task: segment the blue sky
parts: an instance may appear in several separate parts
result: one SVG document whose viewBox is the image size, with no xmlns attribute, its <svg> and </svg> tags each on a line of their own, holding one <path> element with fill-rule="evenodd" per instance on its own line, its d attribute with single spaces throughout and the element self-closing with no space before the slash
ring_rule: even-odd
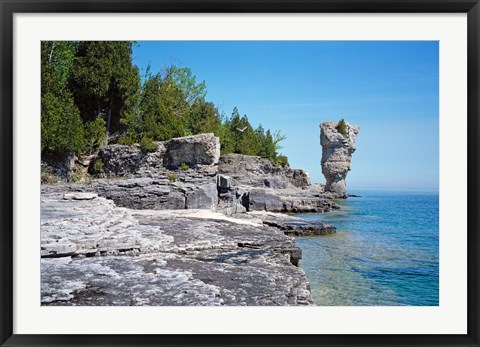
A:
<svg viewBox="0 0 480 347">
<path fill-rule="evenodd" d="M 185 41 L 140 41 L 133 53 L 134 62 L 143 72 L 149 63 L 153 73 L 171 64 L 189 67 L 200 81 L 205 80 L 208 92 L 207 99 L 217 104 L 226 115 L 230 115 L 234 106 L 238 107 L 241 115 L 246 114 L 254 128 L 260 123 L 266 128 L 280 131 L 287 136 L 281 152 L 288 156 L 291 167 L 306 169 L 314 182 L 325 182 L 320 168 L 321 150 L 319 139 L 319 124 L 324 121 L 344 119 L 361 127 L 352 163 L 352 169 L 347 178 L 347 188 L 438 189 L 438 118 L 439 108 L 438 42 L 430 41 Z"/>
</svg>

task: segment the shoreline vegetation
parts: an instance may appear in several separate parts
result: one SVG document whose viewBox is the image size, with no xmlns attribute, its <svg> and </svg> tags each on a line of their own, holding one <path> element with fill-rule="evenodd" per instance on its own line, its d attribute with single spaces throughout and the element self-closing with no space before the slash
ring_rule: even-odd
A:
<svg viewBox="0 0 480 347">
<path fill-rule="evenodd" d="M 205 99 L 205 82 L 198 83 L 190 69 L 172 66 L 153 75 L 148 69 L 142 79 L 131 59 L 132 42 L 58 42 L 42 42 L 42 144 L 41 207 L 41 305 L 312 305 L 312 300 L 305 272 L 298 265 L 302 254 L 293 237 L 332 234 L 336 226 L 295 217 L 284 213 L 328 212 L 339 207 L 333 199 L 348 198 L 345 180 L 350 167 L 359 128 L 344 121 L 321 123 L 320 142 L 322 146 L 322 170 L 327 184 L 312 184 L 307 171 L 290 168 L 287 158 L 278 152 L 285 134 L 258 126 L 256 130 L 235 107 L 230 118 L 220 115 L 216 106 Z"/>
<path fill-rule="evenodd" d="M 255 129 L 250 123 L 246 114 L 242 116 L 236 106 L 229 117 L 220 113 L 217 106 L 206 98 L 207 91 L 205 81 L 199 82 L 189 67 L 168 66 L 157 72 L 152 72 L 149 67 L 141 77 L 138 67 L 132 63 L 132 48 L 135 42 L 123 41 L 43 41 L 41 45 L 42 114 L 41 135 L 42 160 L 53 164 L 64 159 L 73 153 L 77 155 L 91 155 L 107 144 L 133 145 L 138 142 L 144 152 L 155 151 L 154 141 L 165 141 L 173 138 L 212 132 L 220 139 L 222 154 L 234 153 L 259 156 L 281 164 L 287 164 L 289 160 L 278 152 L 281 148 L 280 144 L 286 137 L 279 131 L 266 130 L 260 123 Z M 70 181 L 76 179 L 67 175 L 62 177 Z"/>
</svg>

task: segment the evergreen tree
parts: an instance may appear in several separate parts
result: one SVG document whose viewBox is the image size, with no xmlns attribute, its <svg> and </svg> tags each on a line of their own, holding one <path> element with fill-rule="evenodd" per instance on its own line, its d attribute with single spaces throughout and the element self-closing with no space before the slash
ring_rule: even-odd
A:
<svg viewBox="0 0 480 347">
<path fill-rule="evenodd" d="M 255 135 L 257 146 L 257 151 L 256 155 L 263 157 L 267 156 L 265 149 L 265 145 L 266 139 L 265 131 L 262 125 L 260 123 L 259 125 L 255 130 Z"/>
<path fill-rule="evenodd" d="M 273 161 L 275 158 L 276 153 L 275 152 L 275 146 L 272 134 L 271 133 L 269 128 L 266 133 L 264 146 L 263 149 L 264 153 L 264 157 Z"/>
<path fill-rule="evenodd" d="M 237 150 L 239 154 L 240 153 L 247 155 L 256 155 L 258 152 L 258 148 L 255 133 L 251 125 L 250 124 L 246 115 L 244 115 L 240 120 L 239 128 L 236 129 L 240 133 Z"/>
<path fill-rule="evenodd" d="M 184 136 L 187 126 L 187 116 L 189 108 L 183 97 L 183 92 L 167 77 L 165 80 L 159 72 L 146 81 L 143 87 L 140 101 L 141 123 L 140 129 L 143 135 L 151 138 L 157 141 L 170 139 L 174 137 Z"/>
<path fill-rule="evenodd" d="M 42 154 L 54 155 L 60 157 L 64 156 L 70 152 L 80 153 L 84 148 L 84 137 L 83 126 L 78 109 L 75 104 L 71 93 L 68 87 L 67 82 L 72 70 L 75 53 L 77 48 L 77 44 L 73 42 L 51 41 L 42 41 L 41 46 L 41 147 Z"/>
<path fill-rule="evenodd" d="M 98 117 L 106 120 L 106 132 L 111 133 L 121 130 L 121 122 L 122 114 L 127 113 L 135 104 L 134 99 L 138 92 L 140 81 L 138 68 L 132 65 L 131 55 L 133 42 L 124 41 L 83 41 L 79 44 L 71 77 L 71 85 L 75 98 L 76 103 L 81 111 L 82 118 L 86 121 L 91 121 Z"/>
<path fill-rule="evenodd" d="M 203 99 L 198 100 L 191 106 L 190 111 L 189 124 L 188 129 L 191 134 L 209 133 L 212 132 L 218 136 L 220 133 L 221 119 L 215 106 L 212 102 L 207 102 Z"/>
</svg>

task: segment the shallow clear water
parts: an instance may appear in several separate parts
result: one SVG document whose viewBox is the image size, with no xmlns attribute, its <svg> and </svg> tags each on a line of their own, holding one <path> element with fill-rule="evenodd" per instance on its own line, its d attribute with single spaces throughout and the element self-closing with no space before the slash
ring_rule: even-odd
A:
<svg viewBox="0 0 480 347">
<path fill-rule="evenodd" d="M 315 305 L 355 305 L 362 306 L 371 305 L 390 306 L 394 305 L 435 306 L 439 303 L 438 288 L 438 192 L 354 191 L 349 192 L 362 197 L 336 201 L 342 206 L 342 210 L 321 214 L 302 214 L 298 216 L 306 219 L 331 223 L 337 227 L 337 233 L 329 236 L 305 237 L 297 238 L 297 244 L 304 250 L 300 266 L 305 270 L 310 285 Z"/>
</svg>

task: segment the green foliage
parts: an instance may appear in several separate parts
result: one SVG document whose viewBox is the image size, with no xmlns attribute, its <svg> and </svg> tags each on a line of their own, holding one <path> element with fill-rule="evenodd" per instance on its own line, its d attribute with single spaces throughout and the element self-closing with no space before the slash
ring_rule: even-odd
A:
<svg viewBox="0 0 480 347">
<path fill-rule="evenodd" d="M 103 145 L 106 138 L 106 123 L 102 118 L 97 118 L 93 121 L 85 122 L 85 138 L 87 147 L 90 154 L 91 154 L 98 149 Z"/>
<path fill-rule="evenodd" d="M 79 43 L 70 80 L 70 84 L 77 104 L 84 120 L 92 120 L 103 117 L 106 121 L 106 129 L 108 133 L 121 130 L 122 126 L 121 117 L 129 117 L 136 105 L 140 81 L 138 68 L 132 64 L 131 56 L 133 43 L 124 41 L 83 41 Z"/>
<path fill-rule="evenodd" d="M 184 171 L 188 170 L 189 168 L 190 170 L 190 165 L 187 163 L 183 163 L 180 165 L 180 169 Z"/>
<path fill-rule="evenodd" d="M 221 119 L 215 106 L 212 102 L 207 102 L 203 99 L 198 99 L 195 103 L 191 105 L 190 109 L 189 118 L 188 130 L 191 134 L 210 133 L 219 134 L 221 126 Z"/>
<path fill-rule="evenodd" d="M 147 153 L 154 152 L 158 150 L 158 145 L 155 143 L 154 142 L 152 138 L 148 137 L 143 137 L 140 141 L 140 150 L 141 148 L 142 152 Z"/>
<path fill-rule="evenodd" d="M 221 154 L 224 154 L 233 153 L 235 148 L 233 134 L 230 129 L 228 123 L 222 123 L 220 126 L 219 133 L 215 135 L 219 136 L 221 147 Z"/>
<path fill-rule="evenodd" d="M 76 51 L 76 44 L 69 42 L 61 42 L 43 41 L 41 44 L 41 75 L 42 79 L 41 100 L 41 147 L 42 153 L 53 155 L 60 157 L 64 156 L 70 152 L 81 153 L 84 148 L 84 135 L 83 126 L 78 109 L 74 102 L 71 92 L 68 88 L 67 81 L 73 65 L 74 56 Z"/>
<path fill-rule="evenodd" d="M 53 169 L 49 166 L 42 165 L 41 168 L 41 183 L 44 184 L 54 184 L 58 182 L 58 177 L 54 174 Z"/>
<path fill-rule="evenodd" d="M 100 159 L 96 159 L 93 164 L 92 170 L 94 174 L 99 174 L 104 173 L 104 164 L 102 160 Z"/>
<path fill-rule="evenodd" d="M 144 135 L 152 138 L 157 141 L 167 140 L 175 137 L 179 137 L 184 135 L 186 128 L 188 112 L 188 105 L 183 98 L 182 91 L 174 85 L 171 81 L 167 80 L 159 73 L 145 82 L 141 92 L 140 105 L 141 116 L 139 130 Z"/>
<path fill-rule="evenodd" d="M 78 110 L 75 105 L 72 98 L 67 95 L 57 95 L 48 91 L 42 95 L 41 106 L 41 147 L 42 153 L 53 154 L 59 156 L 64 156 L 70 152 L 82 153 L 84 147 L 84 131 L 82 122 Z"/>
<path fill-rule="evenodd" d="M 336 128 L 339 133 L 345 138 L 349 137 L 348 136 L 348 128 L 344 119 L 341 119 L 338 123 L 337 127 Z"/>
<path fill-rule="evenodd" d="M 78 182 L 80 178 L 78 174 L 79 173 L 73 172 L 72 171 L 69 175 L 69 182 L 73 183 L 77 183 Z"/>
<path fill-rule="evenodd" d="M 279 143 L 287 138 L 278 131 L 272 133 L 268 128 L 266 132 L 262 125 L 259 125 L 254 131 L 246 115 L 241 117 L 237 108 L 234 108 L 231 117 L 225 120 L 220 127 L 219 134 L 221 145 L 221 150 L 222 154 L 233 153 L 238 153 L 248 155 L 257 155 L 275 161 L 278 150 L 282 148 Z"/>
<path fill-rule="evenodd" d="M 241 116 L 236 107 L 228 119 L 220 114 L 216 105 L 206 100 L 206 86 L 204 81 L 199 82 L 189 68 L 172 65 L 156 73 L 151 73 L 149 67 L 141 80 L 138 69 L 132 62 L 132 47 L 135 42 L 113 41 L 43 41 L 41 45 L 42 106 L 42 155 L 53 155 L 60 158 L 73 151 L 78 155 L 86 152 L 92 154 L 104 145 L 110 133 L 120 136 L 117 143 L 127 145 L 139 142 L 143 152 L 157 151 L 158 147 L 154 142 L 168 140 L 172 138 L 203 133 L 213 133 L 220 138 L 222 154 L 235 153 L 260 156 L 275 161 L 285 162 L 286 158 L 276 155 L 282 147 L 278 144 L 286 138 L 279 131 L 273 132 L 260 126 L 253 128 L 246 115 Z"/>
<path fill-rule="evenodd" d="M 288 162 L 288 158 L 286 156 L 282 155 L 278 155 L 275 160 L 277 163 L 283 166 L 287 166 L 289 164 Z"/>
<path fill-rule="evenodd" d="M 197 84 L 196 77 L 188 67 L 182 67 L 172 66 L 167 68 L 165 74 L 165 80 L 171 83 L 182 92 L 184 100 L 190 105 L 194 103 L 198 100 L 204 99 L 206 95 L 206 86 L 204 81 Z"/>
<path fill-rule="evenodd" d="M 134 140 L 133 140 L 129 137 L 122 137 L 118 139 L 118 144 L 122 145 L 126 145 L 130 146 L 134 144 L 135 143 Z"/>
<path fill-rule="evenodd" d="M 172 182 L 176 181 L 177 177 L 175 174 L 169 174 L 168 177 L 167 177 L 170 182 Z"/>
</svg>

